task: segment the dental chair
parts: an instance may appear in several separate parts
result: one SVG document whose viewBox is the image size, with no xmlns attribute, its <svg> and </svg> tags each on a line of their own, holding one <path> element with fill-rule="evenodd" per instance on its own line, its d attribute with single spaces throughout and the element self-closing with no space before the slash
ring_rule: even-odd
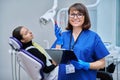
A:
<svg viewBox="0 0 120 80">
<path fill-rule="evenodd" d="M 42 71 L 44 66 L 43 62 L 34 56 L 30 54 L 30 53 L 23 49 L 22 50 L 22 45 L 20 41 L 13 37 L 10 37 L 9 40 L 9 45 L 11 46 L 12 50 L 14 50 L 16 52 L 16 56 L 14 57 L 17 57 L 17 61 L 21 68 L 22 67 L 26 73 L 30 76 L 32 80 L 43 80 L 44 76 L 43 77 L 43 72 Z"/>
<path fill-rule="evenodd" d="M 113 80 L 113 78 L 112 74 L 113 74 L 115 70 L 115 66 L 117 66 L 113 63 L 111 63 L 111 64 L 104 68 L 97 71 L 97 78 L 99 78 L 101 80 Z"/>
<path fill-rule="evenodd" d="M 58 70 L 59 66 L 58 66 L 53 70 L 49 73 L 44 73 L 43 70 L 44 66 L 45 66 L 43 62 L 39 59 L 28 52 L 27 50 L 23 49 L 22 48 L 22 43 L 20 41 L 13 37 L 10 37 L 9 40 L 9 45 L 10 45 L 12 49 L 10 50 L 12 50 L 11 53 L 13 57 L 12 51 L 13 52 L 15 52 L 15 58 L 18 58 L 13 61 L 14 60 L 11 60 L 12 64 L 13 64 L 17 63 L 15 61 L 18 60 L 17 61 L 20 67 L 22 67 L 26 73 L 30 76 L 32 80 L 57 80 L 58 76 Z M 48 67 L 50 64 L 51 66 L 51 61 L 50 63 L 49 59 L 52 59 L 46 51 L 40 46 L 36 43 L 34 41 L 33 45 L 45 55 L 47 60 L 46 59 Z M 13 67 L 15 66 L 15 70 L 16 69 L 16 65 L 13 65 L 12 66 L 12 72 L 13 80 L 17 80 L 21 80 L 20 79 L 20 73 L 19 74 L 18 78 L 19 78 L 19 79 L 18 79 L 17 79 L 16 75 L 17 77 L 16 73 L 17 74 Z M 21 71 L 19 69 L 19 73 Z M 15 62 L 15 63 L 13 63 L 14 61 Z M 13 73 L 14 71 L 14 75 Z"/>
<path fill-rule="evenodd" d="M 102 80 L 113 80 L 112 74 L 108 72 L 102 71 L 97 71 L 97 79 Z"/>
<path fill-rule="evenodd" d="M 22 50 L 22 45 L 20 41 L 13 37 L 10 37 L 9 39 L 9 43 L 13 51 L 14 50 L 16 52 L 16 56 L 15 56 L 17 59 L 17 61 L 20 66 L 21 67 L 22 67 L 29 76 L 34 80 L 42 80 L 44 78 L 42 70 L 43 70 L 44 66 L 43 62 L 39 59 L 34 56 L 27 51 L 23 49 Z"/>
</svg>

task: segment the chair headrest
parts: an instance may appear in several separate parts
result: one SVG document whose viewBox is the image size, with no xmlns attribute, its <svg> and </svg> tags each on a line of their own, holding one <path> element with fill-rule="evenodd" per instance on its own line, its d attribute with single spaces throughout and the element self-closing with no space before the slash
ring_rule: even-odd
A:
<svg viewBox="0 0 120 80">
<path fill-rule="evenodd" d="M 9 40 L 9 44 L 13 49 L 17 50 L 21 49 L 23 45 L 22 44 L 19 40 L 14 37 L 10 37 Z"/>
</svg>

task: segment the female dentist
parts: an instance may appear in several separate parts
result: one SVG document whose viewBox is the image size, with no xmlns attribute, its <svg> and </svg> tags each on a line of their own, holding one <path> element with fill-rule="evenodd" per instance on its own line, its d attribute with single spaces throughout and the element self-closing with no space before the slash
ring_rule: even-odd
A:
<svg viewBox="0 0 120 80">
<path fill-rule="evenodd" d="M 90 30 L 91 25 L 87 8 L 81 3 L 76 3 L 71 6 L 70 7 L 68 11 L 68 25 L 65 32 L 61 33 L 61 29 L 56 25 L 55 28 L 55 34 L 57 38 L 57 40 L 55 42 L 53 47 L 59 48 L 63 48 L 67 50 L 73 50 L 78 59 L 78 61 L 73 61 L 75 60 L 70 61 L 70 63 L 60 64 L 59 67 L 59 73 L 58 80 L 96 80 L 96 73 L 98 69 L 104 68 L 105 64 L 105 55 L 106 57 L 109 53 L 108 50 L 107 50 L 98 34 Z"/>
</svg>

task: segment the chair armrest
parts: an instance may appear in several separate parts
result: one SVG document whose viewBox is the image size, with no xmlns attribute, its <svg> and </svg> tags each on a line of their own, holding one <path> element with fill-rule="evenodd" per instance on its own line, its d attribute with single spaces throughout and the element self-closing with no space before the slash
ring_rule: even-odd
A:
<svg viewBox="0 0 120 80">
<path fill-rule="evenodd" d="M 97 71 L 97 78 L 100 78 L 100 80 L 113 80 L 112 74 L 108 72 L 102 71 Z"/>
</svg>

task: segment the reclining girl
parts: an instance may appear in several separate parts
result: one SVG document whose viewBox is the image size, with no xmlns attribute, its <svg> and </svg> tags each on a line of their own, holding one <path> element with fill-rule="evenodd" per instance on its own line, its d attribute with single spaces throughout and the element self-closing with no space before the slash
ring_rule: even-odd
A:
<svg viewBox="0 0 120 80">
<path fill-rule="evenodd" d="M 12 35 L 13 37 L 17 39 L 22 43 L 23 47 L 22 48 L 26 50 L 34 56 L 41 60 L 41 62 L 42 60 L 45 66 L 43 69 L 44 74 L 45 73 L 49 73 L 55 69 L 57 65 L 55 61 L 51 59 L 50 58 L 51 65 L 49 66 L 47 66 L 47 61 L 46 56 L 41 52 L 43 51 L 41 51 L 34 46 L 32 41 L 33 37 L 33 35 L 31 31 L 27 28 L 23 26 L 19 26 L 13 30 Z M 43 78 L 42 80 L 44 80 Z"/>
</svg>

